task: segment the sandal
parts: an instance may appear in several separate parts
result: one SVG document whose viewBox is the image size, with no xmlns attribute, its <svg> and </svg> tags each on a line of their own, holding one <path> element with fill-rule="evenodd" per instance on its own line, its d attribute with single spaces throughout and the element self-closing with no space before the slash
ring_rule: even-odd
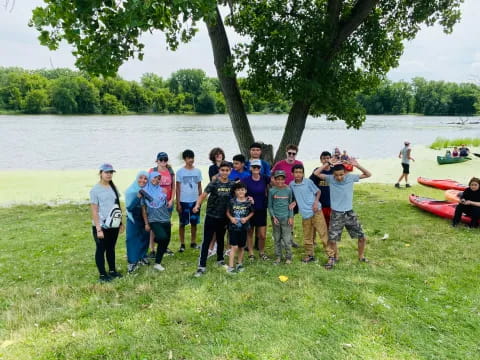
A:
<svg viewBox="0 0 480 360">
<path fill-rule="evenodd" d="M 369 263 L 369 260 L 367 258 L 363 257 L 364 258 L 359 258 L 359 262 L 368 263 Z"/>
<path fill-rule="evenodd" d="M 330 257 L 329 256 L 328 261 L 324 266 L 326 270 L 332 270 L 335 265 L 335 261 L 336 263 L 335 257 Z"/>
<path fill-rule="evenodd" d="M 262 260 L 266 261 L 264 260 L 269 260 L 269 257 L 264 253 L 262 254 L 260 254 L 259 256 Z"/>
<path fill-rule="evenodd" d="M 253 261 L 254 259 L 255 261 L 255 256 L 252 254 L 248 256 L 249 260 Z"/>
</svg>

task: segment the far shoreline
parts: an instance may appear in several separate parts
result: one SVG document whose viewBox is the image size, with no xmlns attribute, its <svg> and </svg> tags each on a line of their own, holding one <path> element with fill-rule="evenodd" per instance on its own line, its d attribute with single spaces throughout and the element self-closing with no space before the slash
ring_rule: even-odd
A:
<svg viewBox="0 0 480 360">
<path fill-rule="evenodd" d="M 98 169 L 66 170 L 6 169 L 0 171 L 0 207 L 5 207 L 19 205 L 34 205 L 41 204 L 56 205 L 66 203 L 83 203 L 88 202 L 88 194 L 90 189 L 96 182 L 98 178 Z M 431 149 L 424 145 L 417 145 L 412 148 L 412 156 L 416 161 L 412 163 L 409 181 L 411 185 L 417 185 L 416 178 L 420 176 L 431 178 L 451 178 L 462 183 L 467 183 L 470 178 L 474 176 L 480 177 L 480 158 L 475 157 L 470 161 L 464 163 L 448 165 L 437 165 L 436 160 L 436 155 L 443 155 L 444 151 Z M 393 157 L 380 159 L 358 159 L 361 165 L 372 172 L 372 177 L 361 181 L 363 183 L 393 184 L 391 189 L 401 173 L 400 159 Z M 118 169 L 113 179 L 122 193 L 133 181 L 138 171 L 143 169 Z M 315 168 L 320 165 L 318 160 L 305 160 L 304 164 L 307 178 Z M 199 166 L 203 176 L 202 187 L 208 183 L 208 166 Z M 480 152 L 480 147 L 471 147 L 471 152 Z"/>
</svg>

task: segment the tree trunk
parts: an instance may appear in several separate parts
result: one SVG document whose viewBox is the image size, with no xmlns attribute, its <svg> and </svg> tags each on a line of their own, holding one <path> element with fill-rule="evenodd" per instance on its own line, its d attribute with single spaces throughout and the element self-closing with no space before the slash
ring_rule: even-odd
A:
<svg viewBox="0 0 480 360">
<path fill-rule="evenodd" d="M 249 155 L 249 147 L 254 141 L 253 135 L 239 90 L 235 73 L 231 66 L 232 59 L 230 47 L 221 15 L 217 6 L 217 14 L 215 23 L 206 23 L 212 47 L 215 65 L 217 74 L 226 103 L 234 134 L 242 154 Z"/>
<path fill-rule="evenodd" d="M 275 158 L 275 162 L 278 162 L 286 157 L 285 151 L 287 144 L 292 144 L 299 145 L 305 126 L 310 107 L 310 104 L 305 103 L 300 101 L 296 101 L 293 105 L 289 113 L 288 118 L 281 141 L 276 153 Z"/>
</svg>

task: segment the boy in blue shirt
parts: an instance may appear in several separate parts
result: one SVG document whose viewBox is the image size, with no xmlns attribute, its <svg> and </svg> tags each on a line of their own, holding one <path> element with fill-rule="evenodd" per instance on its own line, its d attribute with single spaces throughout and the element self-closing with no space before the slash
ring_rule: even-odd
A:
<svg viewBox="0 0 480 360">
<path fill-rule="evenodd" d="M 185 228 L 189 223 L 191 226 L 191 242 L 190 247 L 194 249 L 200 249 L 196 242 L 197 226 L 200 219 L 200 212 L 194 214 L 193 209 L 196 203 L 197 198 L 202 194 L 202 187 L 201 183 L 202 179 L 202 175 L 200 170 L 194 167 L 194 151 L 186 149 L 182 154 L 182 157 L 185 163 L 185 166 L 178 170 L 176 175 L 176 206 L 179 217 L 179 237 L 181 245 L 180 246 L 179 252 L 185 252 Z"/>
<path fill-rule="evenodd" d="M 233 157 L 233 168 L 229 176 L 229 180 L 236 181 L 241 180 L 247 177 L 251 176 L 251 175 L 250 171 L 246 170 L 245 167 L 245 158 L 242 154 L 238 154 Z"/>
<path fill-rule="evenodd" d="M 322 167 L 317 169 L 314 174 L 328 183 L 330 187 L 331 207 L 332 208 L 330 222 L 330 226 L 328 232 L 329 242 L 336 243 L 340 241 L 342 232 L 344 226 L 352 238 L 358 238 L 358 253 L 359 261 L 364 262 L 368 262 L 364 254 L 366 242 L 366 237 L 356 214 L 353 210 L 353 184 L 361 179 L 367 178 L 371 176 L 370 172 L 359 165 L 355 159 L 351 159 L 349 163 L 361 171 L 360 175 L 356 174 L 346 173 L 343 164 L 337 163 L 333 166 L 333 175 L 322 174 L 322 170 L 327 170 L 332 165 L 328 163 Z M 330 257 L 326 265 L 326 269 L 332 269 L 337 260 L 335 257 Z"/>
<path fill-rule="evenodd" d="M 322 242 L 324 248 L 329 258 L 335 258 L 336 249 L 329 245 L 335 245 L 328 243 L 327 228 L 319 200 L 321 192 L 311 180 L 304 177 L 304 167 L 300 164 L 296 164 L 292 168 L 294 179 L 289 185 L 295 197 L 295 201 L 291 205 L 291 209 L 297 203 L 302 218 L 302 224 L 304 239 L 304 245 L 306 256 L 303 260 L 304 264 L 315 261 L 313 239 L 314 241 L 314 230 L 318 233 Z"/>
</svg>

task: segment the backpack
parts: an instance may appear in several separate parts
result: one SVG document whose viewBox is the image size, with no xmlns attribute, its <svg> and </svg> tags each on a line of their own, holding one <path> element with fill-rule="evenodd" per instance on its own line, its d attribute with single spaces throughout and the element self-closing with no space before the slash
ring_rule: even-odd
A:
<svg viewBox="0 0 480 360">
<path fill-rule="evenodd" d="M 122 223 L 122 213 L 119 202 L 119 198 L 118 193 L 114 185 L 112 188 L 114 190 L 116 197 L 115 203 L 111 209 L 103 224 L 105 228 L 119 228 Z"/>
<path fill-rule="evenodd" d="M 122 222 L 122 212 L 118 204 L 114 204 L 107 217 L 105 220 L 104 225 L 107 228 L 119 228 Z"/>
</svg>

